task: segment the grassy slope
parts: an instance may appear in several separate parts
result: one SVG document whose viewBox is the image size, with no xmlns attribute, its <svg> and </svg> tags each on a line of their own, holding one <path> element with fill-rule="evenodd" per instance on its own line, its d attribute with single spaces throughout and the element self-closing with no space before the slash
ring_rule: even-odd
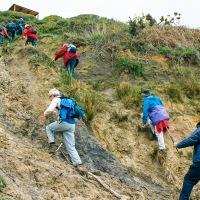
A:
<svg viewBox="0 0 200 200">
<path fill-rule="evenodd" d="M 170 124 L 170 130 L 175 140 L 177 141 L 189 135 L 195 127 L 194 121 L 199 120 L 199 76 L 197 72 L 199 71 L 199 56 L 196 51 L 192 51 L 192 47 L 199 51 L 198 41 L 196 42 L 200 36 L 199 31 L 187 29 L 183 27 L 178 28 L 169 26 L 167 27 L 156 27 L 142 31 L 137 37 L 133 37 L 127 33 L 128 29 L 126 25 L 110 21 L 106 19 L 99 19 L 95 16 L 83 16 L 85 15 L 70 19 L 59 19 L 58 23 L 53 16 L 40 21 L 24 16 L 25 20 L 35 23 L 39 31 L 39 39 L 37 47 L 37 51 L 30 50 L 33 56 L 30 60 L 35 67 L 42 62 L 47 66 L 56 64 L 51 64 L 51 60 L 64 42 L 75 43 L 78 47 L 78 53 L 80 57 L 80 63 L 76 70 L 76 79 L 82 82 L 82 84 L 73 84 L 71 90 L 67 86 L 68 91 L 77 91 L 77 87 L 83 86 L 92 93 L 100 96 L 104 106 L 102 111 L 98 113 L 94 113 L 93 119 L 91 123 L 96 137 L 102 146 L 109 151 L 131 170 L 133 173 L 141 176 L 156 183 L 172 186 L 180 190 L 183 176 L 187 169 L 190 162 L 192 149 L 183 150 L 183 159 L 179 160 L 175 150 L 172 147 L 172 143 L 169 137 L 165 134 L 165 140 L 168 150 L 168 156 L 165 163 L 159 164 L 160 158 L 156 153 L 157 142 L 149 139 L 149 133 L 142 132 L 138 132 L 138 125 L 141 120 L 141 99 L 136 95 L 129 95 L 125 94 L 119 99 L 117 91 L 123 83 L 127 83 L 131 89 L 126 87 L 124 90 L 132 91 L 140 91 L 144 88 L 151 88 L 155 94 L 161 97 L 171 117 Z M 133 78 L 126 70 L 119 75 L 115 75 L 116 70 L 115 65 L 118 57 L 127 57 L 144 64 L 144 72 L 145 78 L 141 77 Z M 176 62 L 177 48 L 183 47 L 182 56 L 179 55 L 181 62 L 179 66 Z M 47 77 L 45 84 L 48 90 L 53 82 Z M 57 82 L 56 85 L 62 90 L 67 87 Z M 14 44 L 23 46 L 23 41 L 20 40 Z M 198 199 L 199 194 L 196 188 L 194 193 Z M 6 51 L 12 51 L 12 45 L 6 49 Z M 98 105 L 97 101 L 91 109 L 95 109 Z M 86 101 L 84 107 L 90 111 Z M 23 49 L 18 55 L 23 57 Z M 56 65 L 62 66 L 61 60 Z M 4 22 L 11 16 L 5 17 Z M 170 47 L 166 50 L 164 47 Z M 84 30 L 80 29 L 84 26 Z"/>
</svg>

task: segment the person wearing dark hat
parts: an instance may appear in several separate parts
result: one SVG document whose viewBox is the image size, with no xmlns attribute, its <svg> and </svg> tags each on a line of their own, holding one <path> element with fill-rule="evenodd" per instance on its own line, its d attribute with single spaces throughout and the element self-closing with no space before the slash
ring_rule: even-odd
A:
<svg viewBox="0 0 200 200">
<path fill-rule="evenodd" d="M 166 132 L 169 127 L 168 121 L 170 117 L 169 116 L 169 115 L 165 109 L 163 104 L 160 98 L 157 97 L 152 95 L 150 90 L 147 89 L 143 91 L 142 96 L 144 96 L 143 101 L 143 111 L 142 126 L 143 128 L 146 124 L 148 119 L 148 122 L 148 123 L 155 134 L 157 138 L 158 142 L 159 149 L 163 151 L 165 151 L 165 145 L 164 141 L 163 132 Z"/>
<path fill-rule="evenodd" d="M 194 146 L 193 159 L 193 164 L 191 164 L 189 169 L 186 175 L 185 175 L 183 184 L 179 199 L 180 200 L 188 200 L 192 191 L 193 187 L 199 182 L 200 178 L 200 121 L 196 126 L 197 128 L 191 135 L 178 143 L 174 142 L 173 147 L 176 148 L 183 148 L 191 146 Z"/>
</svg>

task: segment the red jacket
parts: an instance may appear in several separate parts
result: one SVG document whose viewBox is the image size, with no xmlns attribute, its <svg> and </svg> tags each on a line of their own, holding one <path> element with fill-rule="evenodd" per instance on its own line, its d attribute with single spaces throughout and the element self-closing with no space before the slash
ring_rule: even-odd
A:
<svg viewBox="0 0 200 200">
<path fill-rule="evenodd" d="M 3 25 L 3 30 L 1 31 L 0 32 L 1 35 L 5 35 L 8 39 L 9 37 L 6 29 Z"/>
<path fill-rule="evenodd" d="M 24 30 L 23 35 L 23 36 L 28 37 L 30 37 L 36 40 L 38 40 L 38 38 L 37 34 L 34 34 L 30 32 L 30 28 L 32 27 L 29 26 Z"/>
<path fill-rule="evenodd" d="M 64 65 L 66 66 L 69 60 L 74 57 L 76 58 L 76 65 L 74 66 L 77 66 L 79 61 L 78 55 L 76 53 L 72 53 L 67 51 L 68 49 L 67 45 L 66 47 L 65 45 L 57 54 L 54 59 L 55 61 L 59 58 L 63 56 L 64 56 Z"/>
</svg>

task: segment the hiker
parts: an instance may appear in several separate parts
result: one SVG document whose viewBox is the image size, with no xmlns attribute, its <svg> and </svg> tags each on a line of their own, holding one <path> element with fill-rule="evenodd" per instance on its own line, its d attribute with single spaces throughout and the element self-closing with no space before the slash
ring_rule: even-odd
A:
<svg viewBox="0 0 200 200">
<path fill-rule="evenodd" d="M 23 31 L 23 29 L 21 25 L 21 23 L 20 25 L 17 21 L 16 26 L 16 35 L 22 35 Z"/>
<path fill-rule="evenodd" d="M 6 36 L 9 40 L 9 37 L 6 29 L 5 26 L 1 25 L 0 26 L 0 46 L 2 46 L 3 42 L 3 38 L 5 34 L 5 38 Z"/>
<path fill-rule="evenodd" d="M 54 59 L 55 62 L 58 58 L 59 58 L 63 56 L 64 56 L 64 70 L 67 71 L 68 71 L 68 64 L 70 67 L 71 76 L 74 77 L 74 70 L 77 65 L 78 65 L 79 61 L 78 55 L 76 53 L 76 47 L 74 45 L 65 43 L 62 48 L 56 55 Z"/>
<path fill-rule="evenodd" d="M 67 118 L 61 121 L 60 119 L 46 126 L 46 131 L 49 141 L 50 146 L 49 153 L 55 153 L 55 148 L 54 133 L 59 132 L 63 132 L 64 141 L 67 149 L 72 161 L 72 164 L 75 166 L 81 165 L 83 163 L 82 162 L 77 151 L 75 147 L 75 140 L 74 136 L 75 128 L 75 119 L 71 118 Z M 57 111 L 59 111 L 60 107 L 61 98 L 59 98 L 60 94 L 59 90 L 58 90 L 55 88 L 54 88 L 49 91 L 49 96 L 51 103 L 44 113 L 45 118 L 48 119 L 49 114 L 52 114 L 57 115 Z"/>
<path fill-rule="evenodd" d="M 32 46 L 36 46 L 38 38 L 37 32 L 35 27 L 31 25 L 26 24 L 25 26 L 25 30 L 23 32 L 23 37 L 26 38 L 27 36 L 27 39 L 25 43 L 25 46 L 28 45 L 29 42 L 32 43 Z"/>
<path fill-rule="evenodd" d="M 16 24 L 11 21 L 9 21 L 6 25 L 7 32 L 9 36 L 10 42 L 11 42 L 15 39 L 16 29 L 17 31 Z"/>
<path fill-rule="evenodd" d="M 21 24 L 21 26 L 24 31 L 26 23 L 25 22 L 23 19 L 24 18 L 20 18 L 17 22 L 20 26 Z"/>
<path fill-rule="evenodd" d="M 149 89 L 143 91 L 142 96 L 144 96 L 143 101 L 143 110 L 142 127 L 144 127 L 148 119 L 148 124 L 149 124 L 153 132 L 156 135 L 158 142 L 159 149 L 163 152 L 165 152 L 165 145 L 164 141 L 163 132 L 166 132 L 169 128 L 168 119 L 169 121 L 169 116 L 166 110 L 165 109 L 163 104 L 160 98 L 157 97 L 152 95 Z"/>
<path fill-rule="evenodd" d="M 194 186 L 195 185 L 199 182 L 200 178 L 200 121 L 196 126 L 197 128 L 191 135 L 178 143 L 174 142 L 173 146 L 178 149 L 187 147 L 192 146 L 194 146 L 193 159 L 193 164 L 191 164 L 189 169 L 187 173 L 184 178 L 182 189 L 180 195 L 179 200 L 189 200 L 190 195 Z"/>
</svg>

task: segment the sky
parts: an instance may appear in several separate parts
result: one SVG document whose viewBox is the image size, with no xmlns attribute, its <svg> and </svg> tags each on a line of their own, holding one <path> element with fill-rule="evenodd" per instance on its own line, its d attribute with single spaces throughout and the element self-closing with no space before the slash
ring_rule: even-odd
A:
<svg viewBox="0 0 200 200">
<path fill-rule="evenodd" d="M 200 0 L 69 0 L 6 0 L 1 0 L 0 7 L 0 11 L 5 11 L 9 9 L 13 4 L 16 4 L 29 9 L 39 12 L 39 19 L 42 19 L 47 16 L 54 15 L 60 16 L 64 18 L 68 18 L 80 15 L 81 14 L 92 14 L 97 15 L 101 17 L 111 18 L 125 23 L 129 21 L 129 17 L 132 19 L 136 17 L 149 14 L 158 21 L 161 16 L 167 17 L 169 15 L 174 17 L 174 12 L 180 13 L 181 15 L 180 23 L 176 25 L 181 25 L 185 26 L 189 28 L 200 28 L 200 14 L 199 16 Z"/>
</svg>

